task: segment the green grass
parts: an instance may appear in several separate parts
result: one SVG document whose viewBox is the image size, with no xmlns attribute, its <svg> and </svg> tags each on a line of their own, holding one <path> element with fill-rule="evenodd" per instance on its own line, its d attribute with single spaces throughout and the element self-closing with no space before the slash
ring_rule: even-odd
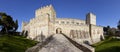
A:
<svg viewBox="0 0 120 52">
<path fill-rule="evenodd" d="M 7 35 L 3 35 L 5 36 L 0 36 L 0 52 L 25 52 L 25 50 L 33 46 L 38 42 L 30 40 L 29 40 L 21 36 L 16 36 L 8 35 L 10 36 Z"/>
<path fill-rule="evenodd" d="M 106 40 L 100 42 L 93 45 L 95 48 L 95 52 L 120 52 L 120 39 L 113 38 L 111 37 L 107 37 Z"/>
</svg>

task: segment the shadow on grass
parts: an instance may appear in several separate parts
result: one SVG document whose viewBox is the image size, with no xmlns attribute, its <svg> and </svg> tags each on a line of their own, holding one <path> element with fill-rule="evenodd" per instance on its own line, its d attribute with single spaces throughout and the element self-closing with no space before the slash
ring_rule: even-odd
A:
<svg viewBox="0 0 120 52">
<path fill-rule="evenodd" d="M 95 52 L 120 52 L 120 46 L 115 46 L 113 47 L 108 48 L 98 51 Z"/>
</svg>

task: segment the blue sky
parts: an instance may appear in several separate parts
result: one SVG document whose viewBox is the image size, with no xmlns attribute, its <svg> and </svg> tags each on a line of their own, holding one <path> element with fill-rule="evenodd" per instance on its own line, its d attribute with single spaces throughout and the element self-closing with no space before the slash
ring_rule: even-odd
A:
<svg viewBox="0 0 120 52">
<path fill-rule="evenodd" d="M 110 25 L 112 27 L 116 27 L 117 25 L 117 23 L 120 18 L 120 0 L 0 0 L 0 12 L 4 12 L 12 16 L 14 20 L 18 19 L 19 24 L 19 28 L 18 31 L 21 31 L 21 25 L 22 21 L 28 21 L 35 16 L 35 10 L 43 6 L 45 6 L 51 4 L 53 5 L 55 10 L 56 10 L 57 16 L 57 17 L 62 18 L 66 17 L 68 18 L 72 18 L 81 19 L 85 20 L 86 16 L 85 15 L 89 12 L 90 12 L 94 13 L 97 17 L 97 25 L 105 26 Z"/>
</svg>

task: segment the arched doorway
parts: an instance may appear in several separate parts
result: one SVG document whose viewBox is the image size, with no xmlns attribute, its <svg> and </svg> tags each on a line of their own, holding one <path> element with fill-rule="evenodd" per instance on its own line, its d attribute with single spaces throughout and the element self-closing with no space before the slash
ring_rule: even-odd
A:
<svg viewBox="0 0 120 52">
<path fill-rule="evenodd" d="M 62 33 L 62 29 L 61 28 L 57 28 L 56 30 L 56 34 L 61 34 Z"/>
</svg>

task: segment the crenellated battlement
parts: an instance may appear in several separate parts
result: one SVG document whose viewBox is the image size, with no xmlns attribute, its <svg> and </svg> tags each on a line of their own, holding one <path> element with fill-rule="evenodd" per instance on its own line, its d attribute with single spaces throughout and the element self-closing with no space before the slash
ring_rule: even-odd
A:
<svg viewBox="0 0 120 52">
<path fill-rule="evenodd" d="M 55 13 L 54 9 L 52 5 L 48 5 L 43 7 L 42 7 L 36 10 L 35 13 L 35 17 L 37 17 L 41 15 L 48 14 L 54 14 L 52 13 L 56 14 L 56 11 Z"/>
<path fill-rule="evenodd" d="M 41 10 L 48 9 L 52 7 L 51 3 L 50 5 L 44 6 L 36 10 L 37 11 Z"/>
</svg>

